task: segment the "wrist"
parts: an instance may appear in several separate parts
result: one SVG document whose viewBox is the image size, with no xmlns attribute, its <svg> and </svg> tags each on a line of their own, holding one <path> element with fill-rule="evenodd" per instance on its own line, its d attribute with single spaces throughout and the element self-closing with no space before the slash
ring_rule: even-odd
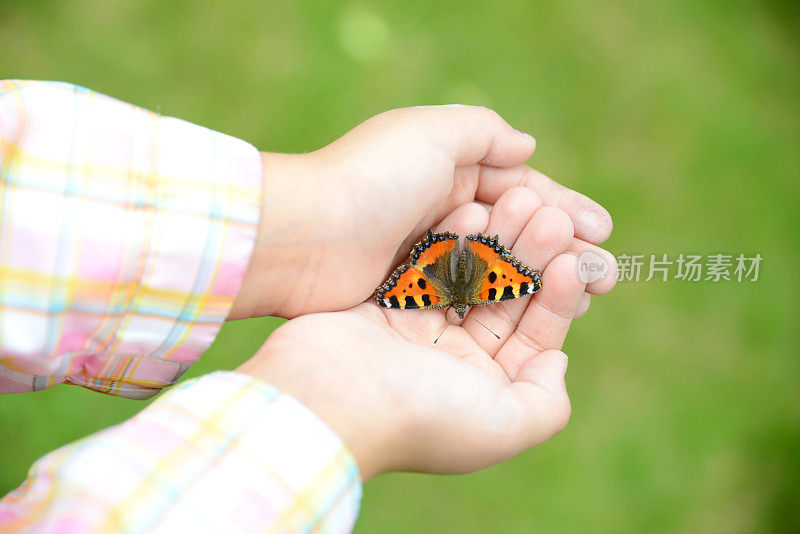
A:
<svg viewBox="0 0 800 534">
<path fill-rule="evenodd" d="M 403 462 L 392 456 L 403 451 L 402 415 L 398 409 L 388 410 L 380 395 L 375 399 L 375 389 L 383 389 L 373 383 L 363 383 L 352 371 L 323 358 L 317 360 L 314 349 L 302 345 L 298 352 L 296 340 L 285 341 L 279 328 L 253 357 L 237 368 L 236 372 L 249 375 L 272 385 L 301 403 L 329 426 L 340 438 L 349 450 L 357 463 L 362 479 L 366 481 L 379 474 L 398 468 Z"/>
<path fill-rule="evenodd" d="M 315 208 L 308 193 L 311 159 L 308 154 L 286 154 L 262 152 L 262 196 L 259 223 L 251 257 L 241 285 L 227 318 L 228 320 L 275 315 L 281 315 L 282 305 L 293 295 L 296 284 L 291 281 L 298 271 L 297 266 L 304 260 L 298 246 L 299 235 L 310 230 Z"/>
<path fill-rule="evenodd" d="M 274 386 L 282 392 L 298 401 L 334 431 L 346 446 L 357 464 L 362 481 L 365 482 L 381 473 L 391 470 L 388 461 L 384 456 L 387 447 L 378 446 L 379 440 L 375 438 L 378 430 L 375 426 L 362 423 L 352 414 L 342 410 L 335 398 L 330 398 L 309 386 L 300 376 L 292 377 L 263 366 L 253 358 L 236 369 L 237 373 L 248 375 Z"/>
</svg>

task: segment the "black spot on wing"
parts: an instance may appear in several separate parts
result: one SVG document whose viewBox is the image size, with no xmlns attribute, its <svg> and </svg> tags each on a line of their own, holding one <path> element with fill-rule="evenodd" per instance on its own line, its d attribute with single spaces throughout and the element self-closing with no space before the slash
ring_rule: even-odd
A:
<svg viewBox="0 0 800 534">
<path fill-rule="evenodd" d="M 412 309 L 419 308 L 419 306 L 415 300 L 414 297 L 409 295 L 405 297 L 405 304 L 404 308 L 407 309 Z"/>
<path fill-rule="evenodd" d="M 392 308 L 399 308 L 400 306 L 399 300 L 398 300 L 397 296 L 392 295 L 389 300 L 391 309 Z"/>
<path fill-rule="evenodd" d="M 431 300 L 429 295 L 427 294 L 423 294 L 421 297 L 425 306 L 430 306 L 431 304 Z M 419 281 L 422 282 L 422 280 Z"/>
<path fill-rule="evenodd" d="M 520 295 L 524 295 L 529 293 L 528 292 L 529 286 L 527 282 L 522 282 L 520 286 Z"/>
<path fill-rule="evenodd" d="M 496 272 L 493 271 L 489 273 L 487 277 L 489 282 L 492 283 L 493 283 L 497 280 L 497 276 Z"/>
<path fill-rule="evenodd" d="M 500 300 L 508 300 L 516 298 L 513 291 L 513 286 L 509 285 L 505 287 L 502 296 L 501 295 Z"/>
<path fill-rule="evenodd" d="M 427 284 L 426 283 L 424 279 L 420 278 L 419 278 L 417 282 L 420 289 L 425 289 Z"/>
<path fill-rule="evenodd" d="M 493 301 L 495 300 L 497 291 L 496 292 L 496 288 L 490 288 L 488 294 L 488 300 Z"/>
</svg>

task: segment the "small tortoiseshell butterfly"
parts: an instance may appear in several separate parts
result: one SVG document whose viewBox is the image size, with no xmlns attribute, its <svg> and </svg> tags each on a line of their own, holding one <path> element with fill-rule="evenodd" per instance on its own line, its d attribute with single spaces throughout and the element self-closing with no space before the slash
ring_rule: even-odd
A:
<svg viewBox="0 0 800 534">
<path fill-rule="evenodd" d="M 497 236 L 491 237 L 481 234 L 467 236 L 464 251 L 458 251 L 459 236 L 452 233 L 435 234 L 429 229 L 427 236 L 414 246 L 411 253 L 411 263 L 399 266 L 385 283 L 377 288 L 374 297 L 380 307 L 395 309 L 426 309 L 454 307 L 460 319 L 465 318 L 467 307 L 505 301 L 533 294 L 542 288 L 542 280 L 538 270 L 527 267 L 514 257 L 506 248 L 499 244 Z"/>
</svg>

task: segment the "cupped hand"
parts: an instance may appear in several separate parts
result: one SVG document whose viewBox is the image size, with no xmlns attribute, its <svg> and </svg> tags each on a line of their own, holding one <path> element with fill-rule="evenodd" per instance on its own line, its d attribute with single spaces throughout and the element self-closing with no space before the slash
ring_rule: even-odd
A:
<svg viewBox="0 0 800 534">
<path fill-rule="evenodd" d="M 273 384 L 300 400 L 338 432 L 355 456 L 365 479 L 385 471 L 400 470 L 445 473 L 469 472 L 496 464 L 552 437 L 567 423 L 571 409 L 564 382 L 567 358 L 560 350 L 572 319 L 580 312 L 585 288 L 578 275 L 577 256 L 573 250 L 573 220 L 560 208 L 541 206 L 536 195 L 526 188 L 513 188 L 500 197 L 490 215 L 484 207 L 472 202 L 455 209 L 436 229 L 463 234 L 496 229 L 517 258 L 542 271 L 543 289 L 531 297 L 473 308 L 469 312 L 500 336 L 499 340 L 470 318 L 449 327 L 434 346 L 433 342 L 454 312 L 439 310 L 386 310 L 369 301 L 342 312 L 309 314 L 286 322 L 269 337 L 257 355 L 237 369 Z"/>
<path fill-rule="evenodd" d="M 373 117 L 328 146 L 307 155 L 263 154 L 264 180 L 262 215 L 256 247 L 243 285 L 229 318 L 275 315 L 291 317 L 314 312 L 345 309 L 364 301 L 395 265 L 407 258 L 411 245 L 458 206 L 477 201 L 490 208 L 510 189 L 520 185 L 533 193 L 529 202 L 561 208 L 571 219 L 574 229 L 573 249 L 592 250 L 608 258 L 609 254 L 592 245 L 604 241 L 611 232 L 611 218 L 599 204 L 562 186 L 523 164 L 535 148 L 534 138 L 512 128 L 490 109 L 468 106 L 429 106 L 393 110 Z M 610 276 L 587 287 L 587 293 L 597 294 L 607 292 L 614 283 Z"/>
</svg>

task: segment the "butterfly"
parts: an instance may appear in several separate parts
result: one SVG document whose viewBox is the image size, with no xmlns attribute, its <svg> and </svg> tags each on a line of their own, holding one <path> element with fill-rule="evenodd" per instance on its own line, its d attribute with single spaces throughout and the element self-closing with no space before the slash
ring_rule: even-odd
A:
<svg viewBox="0 0 800 534">
<path fill-rule="evenodd" d="M 374 297 L 380 307 L 394 309 L 429 309 L 453 307 L 460 318 L 464 319 L 468 307 L 510 300 L 535 293 L 542 288 L 542 280 L 539 271 L 524 265 L 499 243 L 497 236 L 491 237 L 481 234 L 467 235 L 463 252 L 459 248 L 459 236 L 450 232 L 437 234 L 428 229 L 427 236 L 414 246 L 411 252 L 411 263 L 399 266 L 387 280 L 377 288 Z"/>
</svg>

